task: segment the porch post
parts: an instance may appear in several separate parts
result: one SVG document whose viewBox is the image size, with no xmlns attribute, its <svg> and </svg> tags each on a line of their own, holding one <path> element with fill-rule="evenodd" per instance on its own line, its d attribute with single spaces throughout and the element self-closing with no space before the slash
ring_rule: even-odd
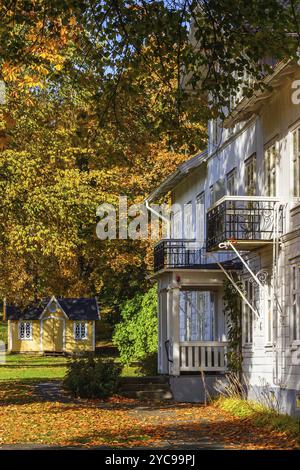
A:
<svg viewBox="0 0 300 470">
<path fill-rule="evenodd" d="M 179 348 L 179 308 L 180 300 L 179 298 L 180 294 L 180 290 L 177 286 L 172 289 L 172 313 L 173 345 L 173 361 L 171 371 L 172 375 L 176 376 L 180 375 Z"/>
</svg>

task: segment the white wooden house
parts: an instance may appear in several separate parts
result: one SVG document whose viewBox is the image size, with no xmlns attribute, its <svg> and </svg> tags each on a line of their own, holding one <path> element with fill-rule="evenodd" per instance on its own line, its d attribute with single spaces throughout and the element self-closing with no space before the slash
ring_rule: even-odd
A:
<svg viewBox="0 0 300 470">
<path fill-rule="evenodd" d="M 207 150 L 184 163 L 147 198 L 149 206 L 170 192 L 172 203 L 183 209 L 183 215 L 173 212 L 169 237 L 158 242 L 154 251 L 155 278 L 158 284 L 159 308 L 159 373 L 170 375 L 170 382 L 175 399 L 186 401 L 202 401 L 203 393 L 200 370 L 205 372 L 207 386 L 212 390 L 216 379 L 222 377 L 226 370 L 227 337 L 223 301 L 223 282 L 235 270 L 244 282 L 243 299 L 243 371 L 250 383 L 249 394 L 263 393 L 267 388 L 277 399 L 283 412 L 299 415 L 300 377 L 300 104 L 294 104 L 292 96 L 300 76 L 300 66 L 289 62 L 277 63 L 268 79 L 274 90 L 258 91 L 254 97 L 241 99 L 221 126 L 218 121 L 208 122 L 209 141 Z"/>
</svg>

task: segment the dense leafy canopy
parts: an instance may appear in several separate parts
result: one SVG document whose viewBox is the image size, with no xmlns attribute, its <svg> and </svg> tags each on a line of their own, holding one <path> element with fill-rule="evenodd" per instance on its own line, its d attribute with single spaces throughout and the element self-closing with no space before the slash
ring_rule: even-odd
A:
<svg viewBox="0 0 300 470">
<path fill-rule="evenodd" d="M 150 267 L 149 243 L 123 240 L 101 241 L 95 237 L 96 207 L 103 202 L 117 202 L 119 195 L 128 195 L 129 202 L 138 202 L 181 162 L 205 145 L 205 122 L 210 113 L 227 103 L 234 88 L 242 83 L 245 70 L 259 81 L 267 69 L 260 59 L 274 56 L 278 59 L 290 54 L 295 56 L 298 44 L 299 1 L 255 0 L 172 0 L 164 1 L 142 0 L 77 0 L 21 0 L 17 2 L 2 1 L 0 5 L 0 79 L 5 83 L 6 101 L 0 107 L 0 183 L 1 189 L 0 218 L 0 295 L 22 302 L 53 293 L 60 295 L 96 295 L 113 310 L 119 301 L 147 288 L 145 277 Z"/>
</svg>

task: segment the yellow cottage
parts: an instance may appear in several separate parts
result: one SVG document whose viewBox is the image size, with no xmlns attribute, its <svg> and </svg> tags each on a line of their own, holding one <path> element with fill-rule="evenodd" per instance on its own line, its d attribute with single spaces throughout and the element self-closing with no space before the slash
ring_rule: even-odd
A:
<svg viewBox="0 0 300 470">
<path fill-rule="evenodd" d="M 32 304 L 25 309 L 21 309 L 13 305 L 6 305 L 4 315 L 8 322 L 8 351 L 13 352 L 64 353 L 70 353 L 90 352 L 95 350 L 95 321 L 99 320 L 99 310 L 96 298 L 55 298 L 54 296 L 49 300 L 44 300 L 38 303 Z"/>
</svg>

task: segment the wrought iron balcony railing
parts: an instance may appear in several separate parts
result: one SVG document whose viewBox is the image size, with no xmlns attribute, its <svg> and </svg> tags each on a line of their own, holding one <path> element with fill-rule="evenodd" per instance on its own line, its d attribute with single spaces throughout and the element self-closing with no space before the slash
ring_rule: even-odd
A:
<svg viewBox="0 0 300 470">
<path fill-rule="evenodd" d="M 233 240 L 241 245 L 241 248 L 247 250 L 252 249 L 262 244 L 271 243 L 283 233 L 283 207 L 279 203 L 278 198 L 253 196 L 246 197 L 240 196 L 225 196 L 210 208 L 207 213 L 207 239 L 206 243 L 208 251 L 218 249 L 219 244 L 228 240 Z"/>
<path fill-rule="evenodd" d="M 233 269 L 239 269 L 239 263 L 234 262 L 232 253 L 228 252 L 211 254 L 206 252 L 205 248 L 199 246 L 199 243 L 192 240 L 180 239 L 162 239 L 154 248 L 154 271 L 156 272 L 165 269 L 179 268 L 184 269 L 190 268 L 195 269 L 219 269 L 217 262 L 222 263 L 226 267 Z"/>
</svg>

